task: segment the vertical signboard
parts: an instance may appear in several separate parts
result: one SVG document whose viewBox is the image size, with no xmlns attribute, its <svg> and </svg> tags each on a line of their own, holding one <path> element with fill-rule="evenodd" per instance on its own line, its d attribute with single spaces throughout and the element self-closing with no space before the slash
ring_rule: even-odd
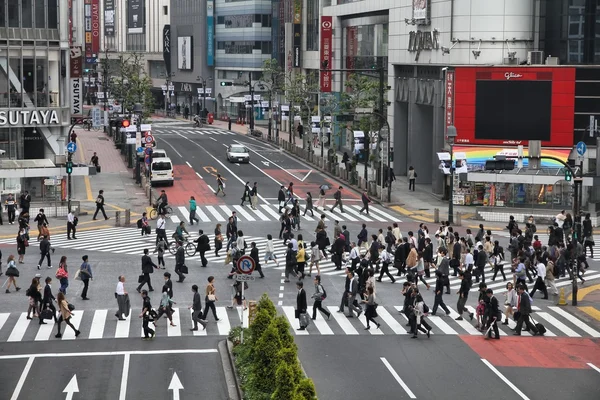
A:
<svg viewBox="0 0 600 400">
<path fill-rule="evenodd" d="M 91 22 L 92 44 L 92 57 L 96 57 L 100 51 L 100 0 L 92 0 L 91 5 Z"/>
<path fill-rule="evenodd" d="M 357 55 L 358 43 L 357 45 L 358 35 L 358 26 L 346 27 L 346 68 L 349 70 L 355 70 L 355 58 Z M 348 72 L 347 74 L 348 76 L 352 73 Z"/>
<path fill-rule="evenodd" d="M 428 7 L 428 0 L 413 0 L 413 19 L 418 20 L 425 20 L 427 19 Z"/>
<path fill-rule="evenodd" d="M 145 31 L 145 0 L 128 0 L 127 21 L 127 34 L 143 34 Z"/>
<path fill-rule="evenodd" d="M 82 115 L 82 81 L 83 55 L 81 46 L 72 46 L 70 49 L 70 91 L 71 115 Z"/>
<path fill-rule="evenodd" d="M 454 124 L 454 96 L 455 86 L 454 88 L 455 80 L 455 70 L 446 70 L 445 91 L 445 112 L 446 116 L 445 120 L 446 132 L 448 127 Z"/>
<path fill-rule="evenodd" d="M 331 73 L 330 69 L 332 68 L 331 56 L 332 46 L 332 16 L 321 16 L 320 47 L 320 60 L 321 64 L 320 79 L 320 92 L 331 92 Z"/>
<path fill-rule="evenodd" d="M 73 6 L 72 4 L 73 0 L 69 0 L 67 1 L 68 11 L 68 27 L 69 45 L 71 46 L 73 43 L 73 14 L 72 10 Z"/>
<path fill-rule="evenodd" d="M 170 25 L 166 24 L 163 28 L 163 59 L 165 63 L 166 72 L 168 77 L 172 76 L 171 75 L 171 33 L 170 35 L 171 30 Z"/>
<path fill-rule="evenodd" d="M 91 58 L 93 54 L 92 45 L 92 0 L 84 0 L 84 25 L 85 37 L 84 41 L 85 47 L 85 52 L 86 62 Z"/>
<path fill-rule="evenodd" d="M 293 17 L 293 67 L 297 68 L 301 66 L 301 44 L 302 40 L 301 36 L 302 28 L 302 20 L 301 16 L 302 4 L 302 0 L 294 0 Z"/>
<path fill-rule="evenodd" d="M 207 7 L 207 66 L 214 66 L 214 2 L 211 0 L 206 1 Z"/>
<path fill-rule="evenodd" d="M 108 37 L 115 37 L 115 0 L 104 0 L 104 35 Z"/>
</svg>

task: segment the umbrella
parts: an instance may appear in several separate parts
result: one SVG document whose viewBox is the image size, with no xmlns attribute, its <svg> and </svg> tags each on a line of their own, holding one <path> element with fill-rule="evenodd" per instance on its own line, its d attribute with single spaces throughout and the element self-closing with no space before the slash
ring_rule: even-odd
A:
<svg viewBox="0 0 600 400">
<path fill-rule="evenodd" d="M 320 186 L 320 189 L 325 190 L 329 190 L 330 188 L 330 186 L 326 184 L 324 184 Z"/>
</svg>

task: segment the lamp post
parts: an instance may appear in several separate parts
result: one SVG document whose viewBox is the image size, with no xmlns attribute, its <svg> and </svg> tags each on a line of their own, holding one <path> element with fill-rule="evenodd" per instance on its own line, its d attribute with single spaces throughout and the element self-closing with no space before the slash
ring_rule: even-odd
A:
<svg viewBox="0 0 600 400">
<path fill-rule="evenodd" d="M 454 223 L 453 212 L 453 205 L 454 183 L 454 178 L 455 168 L 453 164 L 453 148 L 455 140 L 458 135 L 455 126 L 451 125 L 452 126 L 448 126 L 446 134 L 447 140 L 450 147 L 450 188 L 449 193 L 448 216 L 448 222 L 452 224 Z"/>
<path fill-rule="evenodd" d="M 212 81 L 213 77 L 209 77 L 208 80 L 201 76 L 197 76 L 197 81 L 203 82 L 202 83 L 202 89 L 203 87 L 202 96 L 202 107 L 201 114 L 203 114 L 205 109 L 206 109 L 206 84 L 207 80 Z M 207 117 L 206 115 L 202 115 L 203 119 L 206 119 Z"/>
<path fill-rule="evenodd" d="M 267 137 L 270 142 L 272 139 L 272 105 L 273 89 L 271 84 L 263 82 L 258 81 L 253 84 L 251 88 L 251 93 L 252 105 L 253 107 L 255 86 L 258 85 L 259 89 L 264 90 L 266 86 L 268 90 L 269 96 L 269 104 L 268 127 L 268 133 Z M 251 123 L 252 121 L 251 129 L 255 128 L 254 127 L 254 120 L 252 117 Z"/>
<path fill-rule="evenodd" d="M 141 138 L 141 125 L 143 113 L 143 106 L 139 103 L 135 103 L 133 107 L 133 113 L 137 115 L 136 126 L 136 139 L 139 134 Z M 136 158 L 135 173 L 136 184 L 141 184 L 141 167 L 139 158 L 136 151 L 134 151 L 135 157 Z M 133 145 L 134 147 L 137 145 Z"/>
</svg>

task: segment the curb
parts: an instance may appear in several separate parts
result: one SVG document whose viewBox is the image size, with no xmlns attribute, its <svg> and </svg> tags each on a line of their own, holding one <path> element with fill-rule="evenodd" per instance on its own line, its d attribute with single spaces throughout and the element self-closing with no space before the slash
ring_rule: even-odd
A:
<svg viewBox="0 0 600 400">
<path fill-rule="evenodd" d="M 243 394 L 233 359 L 232 348 L 232 344 L 228 339 L 218 342 L 218 350 L 221 357 L 221 361 L 227 386 L 228 394 L 228 400 L 243 400 Z"/>
</svg>

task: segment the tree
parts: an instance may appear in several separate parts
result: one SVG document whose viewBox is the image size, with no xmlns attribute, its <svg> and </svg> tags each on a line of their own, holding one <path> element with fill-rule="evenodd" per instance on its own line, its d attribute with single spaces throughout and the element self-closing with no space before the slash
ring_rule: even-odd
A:
<svg viewBox="0 0 600 400">
<path fill-rule="evenodd" d="M 298 384 L 303 376 L 298 359 L 296 346 L 288 348 L 282 348 L 279 352 L 278 356 L 279 364 L 284 364 L 290 367 L 292 371 L 294 384 Z"/>
<path fill-rule="evenodd" d="M 272 318 L 276 317 L 277 313 L 274 303 L 272 302 L 266 293 L 264 293 L 259 300 L 257 304 L 257 312 L 259 312 L 264 309 L 271 317 Z"/>
<path fill-rule="evenodd" d="M 272 320 L 271 324 L 275 326 L 279 333 L 279 337 L 284 348 L 292 348 L 295 350 L 297 349 L 295 344 L 294 339 L 290 332 L 290 325 L 287 320 L 285 316 L 279 315 Z"/>
<path fill-rule="evenodd" d="M 108 60 L 104 62 L 109 64 L 107 84 L 111 97 L 120 102 L 123 108 L 123 113 L 127 110 L 132 110 L 135 103 L 142 104 L 144 112 L 143 118 L 149 117 L 154 110 L 154 99 L 151 91 L 152 87 L 152 81 L 146 73 L 143 59 L 141 54 L 136 53 L 132 53 L 127 56 L 120 55 L 114 64 Z"/>
<path fill-rule="evenodd" d="M 293 398 L 295 393 L 296 385 L 294 381 L 294 375 L 291 367 L 284 363 L 280 363 L 276 371 L 275 378 L 275 390 L 272 395 L 270 400 L 288 400 Z"/>
<path fill-rule="evenodd" d="M 316 400 L 316 389 L 312 380 L 308 378 L 304 378 L 300 380 L 300 381 L 296 389 L 296 395 L 299 395 L 301 399 L 306 400 Z"/>
<path fill-rule="evenodd" d="M 251 335 L 251 339 L 254 343 L 259 339 L 267 328 L 272 324 L 273 318 L 267 309 L 263 308 L 258 310 L 257 314 L 253 322 L 250 326 L 249 329 Z"/>
<path fill-rule="evenodd" d="M 273 373 L 279 360 L 277 356 L 282 347 L 278 331 L 272 323 L 263 333 L 259 339 L 254 344 L 252 372 L 254 376 L 250 383 L 253 388 L 259 392 L 268 393 L 272 390 Z"/>
</svg>

